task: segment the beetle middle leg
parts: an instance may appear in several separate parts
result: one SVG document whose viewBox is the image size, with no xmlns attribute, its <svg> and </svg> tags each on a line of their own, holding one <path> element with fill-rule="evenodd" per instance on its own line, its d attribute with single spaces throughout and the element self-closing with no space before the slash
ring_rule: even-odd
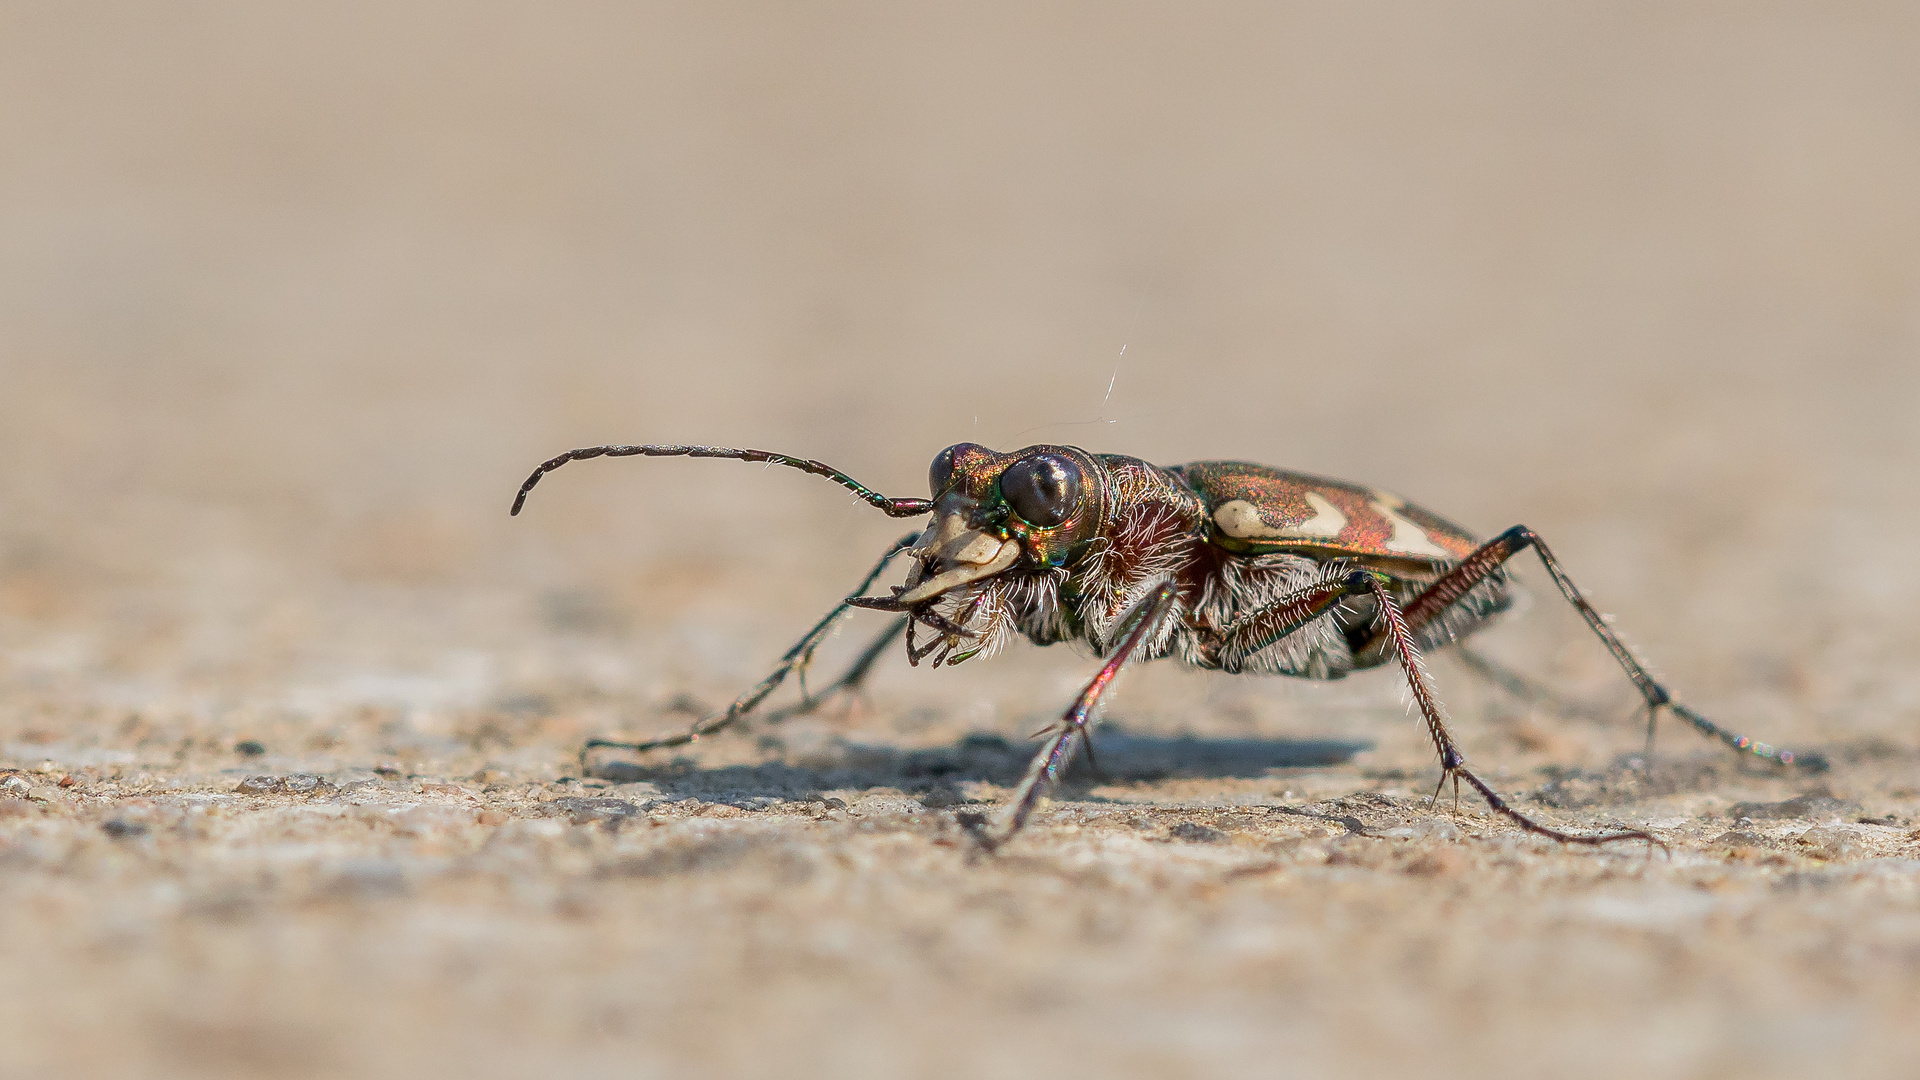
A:
<svg viewBox="0 0 1920 1080">
<path fill-rule="evenodd" d="M 594 749 L 620 749 L 639 752 L 687 745 L 739 722 L 793 674 L 802 679 L 820 643 L 853 606 L 843 601 L 822 618 L 785 654 L 772 672 L 736 699 L 723 712 L 698 720 L 683 732 L 636 743 L 596 738 L 587 741 L 581 751 L 582 762 Z M 771 722 L 812 711 L 826 695 L 838 690 L 856 688 L 883 650 L 905 626 L 906 620 L 897 620 L 862 652 L 849 671 L 817 697 L 803 692 L 802 702 L 767 715 Z M 895 557 L 912 546 L 920 537 L 916 532 L 893 543 L 854 591 L 863 592 L 878 579 Z"/>
<path fill-rule="evenodd" d="M 1540 824 L 1509 805 L 1504 798 L 1469 769 L 1446 724 L 1444 712 L 1419 655 L 1411 623 L 1379 577 L 1357 570 L 1350 578 L 1356 588 L 1364 587 L 1373 594 L 1383 626 L 1380 632 L 1396 656 L 1442 761 L 1442 786 L 1450 777 L 1457 784 L 1463 779 L 1481 795 L 1495 812 L 1507 818 L 1525 830 L 1560 842 L 1594 845 L 1617 841 L 1639 839 L 1665 848 L 1660 839 L 1641 829 L 1624 829 L 1609 833 L 1588 835 L 1569 833 Z"/>
<path fill-rule="evenodd" d="M 1650 749 L 1659 711 L 1664 707 L 1702 733 L 1740 752 L 1783 765 L 1796 764 L 1817 771 L 1827 766 L 1819 755 L 1800 755 L 1722 728 L 1691 708 L 1675 700 L 1668 689 L 1656 681 L 1562 569 L 1556 557 L 1533 530 L 1519 524 L 1486 543 L 1404 606 L 1405 621 L 1414 632 L 1420 631 L 1516 555 L 1529 547 L 1534 550 L 1558 588 L 1609 650 L 1643 697 L 1648 713 L 1648 744 Z M 1368 648 L 1384 648 L 1386 631 L 1379 631 Z"/>
</svg>

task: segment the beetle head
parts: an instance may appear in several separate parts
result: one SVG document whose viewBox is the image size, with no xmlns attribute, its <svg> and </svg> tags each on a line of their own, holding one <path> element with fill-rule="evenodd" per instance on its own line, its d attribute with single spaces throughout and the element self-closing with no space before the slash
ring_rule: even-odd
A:
<svg viewBox="0 0 1920 1080">
<path fill-rule="evenodd" d="M 1034 568 L 1063 566 L 1083 552 L 1098 527 L 1105 496 L 1103 467 L 1089 453 L 1072 447 L 1039 444 L 1004 455 L 970 442 L 944 449 L 933 461 L 929 477 L 935 518 L 912 553 L 919 561 L 897 601 L 909 606 L 1018 566 Z"/>
</svg>

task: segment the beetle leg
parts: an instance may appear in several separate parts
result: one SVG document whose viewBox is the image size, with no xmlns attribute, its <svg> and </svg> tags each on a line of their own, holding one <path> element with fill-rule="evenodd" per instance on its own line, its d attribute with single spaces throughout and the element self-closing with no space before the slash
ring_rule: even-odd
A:
<svg viewBox="0 0 1920 1080">
<path fill-rule="evenodd" d="M 1380 578 L 1360 570 L 1353 573 L 1356 585 L 1364 583 L 1374 595 L 1387 639 L 1397 658 L 1440 757 L 1443 769 L 1442 784 L 1450 776 L 1457 783 L 1462 780 L 1479 792 L 1493 810 L 1527 831 L 1565 843 L 1596 845 L 1616 841 L 1636 839 L 1666 847 L 1658 838 L 1643 830 L 1625 829 L 1603 834 L 1586 835 L 1569 833 L 1538 823 L 1509 805 L 1497 792 L 1466 767 L 1466 762 L 1445 722 L 1445 714 L 1417 650 L 1411 625 Z"/>
<path fill-rule="evenodd" d="M 638 742 L 627 742 L 595 738 L 585 742 L 580 755 L 583 764 L 592 750 L 602 748 L 640 752 L 686 745 L 731 726 L 742 719 L 783 683 L 787 676 L 805 668 L 819 645 L 851 606 L 843 601 L 837 605 L 788 651 L 770 674 L 737 698 L 721 713 L 697 721 L 681 733 Z M 857 684 L 884 646 L 902 628 L 899 620 L 881 638 L 864 651 L 852 670 L 828 689 Z M 918 540 L 918 533 L 901 538 L 890 547 L 863 580 L 857 592 L 863 592 L 881 575 L 892 560 Z M 776 720 L 810 710 L 820 700 L 810 697 L 803 700 L 803 708 L 771 714 L 769 719 Z"/>
<path fill-rule="evenodd" d="M 839 693 L 857 694 L 862 690 L 864 681 L 877 661 L 909 625 L 909 619 L 901 618 L 893 621 L 867 644 L 847 671 L 815 695 L 803 691 L 802 700 L 765 713 L 763 719 L 765 723 L 772 724 L 794 717 L 810 714 Z"/>
<path fill-rule="evenodd" d="M 1357 589 L 1345 565 L 1337 565 L 1334 572 L 1319 581 L 1288 593 L 1237 619 L 1220 631 L 1209 633 L 1200 627 L 1206 653 L 1213 662 L 1243 660 L 1296 632 L 1333 609 L 1347 596 L 1367 594 L 1365 587 Z"/>
<path fill-rule="evenodd" d="M 1665 708 L 1703 734 L 1741 752 L 1784 765 L 1796 763 L 1816 771 L 1826 768 L 1826 761 L 1817 755 L 1800 755 L 1722 728 L 1678 701 L 1645 668 L 1601 614 L 1583 595 L 1536 532 L 1524 526 L 1515 526 L 1480 547 L 1405 606 L 1405 621 L 1417 633 L 1512 557 L 1531 546 L 1556 585 L 1614 657 L 1642 695 L 1649 711 L 1649 753 L 1658 710 Z M 1374 646 L 1379 644 L 1384 630 L 1376 635 Z"/>
<path fill-rule="evenodd" d="M 1462 642 L 1452 646 L 1452 655 L 1474 674 L 1492 683 L 1508 694 L 1529 705 L 1541 706 L 1563 717 L 1595 721 L 1609 720 L 1610 716 L 1601 710 L 1563 697 L 1548 687 L 1525 675 L 1511 669 L 1474 648 L 1471 644 Z"/>
<path fill-rule="evenodd" d="M 996 850 L 1017 834 L 1073 756 L 1074 750 L 1087 741 L 1093 711 L 1117 674 L 1140 645 L 1150 637 L 1173 609 L 1178 596 L 1176 585 L 1169 581 L 1161 583 L 1122 617 L 1115 629 L 1121 643 L 1048 733 L 1049 737 L 1033 760 L 1007 809 L 1003 826 L 996 837 L 980 827 L 975 830 L 975 839 L 988 851 Z"/>
</svg>

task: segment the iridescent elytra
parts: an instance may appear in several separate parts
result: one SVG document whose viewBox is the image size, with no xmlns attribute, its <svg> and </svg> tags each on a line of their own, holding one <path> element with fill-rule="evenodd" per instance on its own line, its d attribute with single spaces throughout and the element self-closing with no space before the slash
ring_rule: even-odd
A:
<svg viewBox="0 0 1920 1080">
<path fill-rule="evenodd" d="M 1580 591 L 1536 532 L 1516 525 L 1489 540 L 1382 489 L 1245 462 L 1209 461 L 1170 466 L 1063 445 L 1035 445 L 1006 454 L 964 442 L 940 451 L 930 468 L 930 498 L 885 497 L 825 463 L 760 450 L 665 444 L 595 446 L 571 451 L 541 464 L 519 489 L 513 514 L 544 475 L 572 461 L 605 456 L 711 457 L 784 465 L 828 478 L 892 517 L 932 519 L 888 548 L 852 595 L 837 604 L 785 654 L 771 673 L 726 708 L 677 734 L 643 742 L 592 739 L 585 748 L 642 752 L 687 744 L 741 722 L 791 674 L 803 670 L 836 622 L 856 607 L 897 615 L 840 679 L 780 714 L 804 713 L 833 691 L 854 688 L 903 629 L 909 663 L 956 664 L 991 653 L 1019 634 L 1039 645 L 1079 641 L 1105 662 L 1053 726 L 998 822 L 971 821 L 973 834 L 987 849 L 999 848 L 1017 833 L 1089 735 L 1095 708 L 1124 664 L 1170 656 L 1192 667 L 1326 680 L 1389 663 L 1399 665 L 1440 758 L 1441 781 L 1469 784 L 1501 815 L 1525 830 L 1566 843 L 1597 844 L 1630 839 L 1660 842 L 1637 827 L 1582 834 L 1549 827 L 1518 811 L 1466 765 L 1420 653 L 1455 645 L 1512 605 L 1518 592 L 1504 564 L 1529 548 L 1643 696 L 1650 740 L 1661 709 L 1740 752 L 1784 766 L 1822 767 L 1823 763 L 1728 731 L 1678 701 L 1649 672 Z M 863 595 L 902 553 L 912 560 L 904 582 L 884 596 Z"/>
</svg>

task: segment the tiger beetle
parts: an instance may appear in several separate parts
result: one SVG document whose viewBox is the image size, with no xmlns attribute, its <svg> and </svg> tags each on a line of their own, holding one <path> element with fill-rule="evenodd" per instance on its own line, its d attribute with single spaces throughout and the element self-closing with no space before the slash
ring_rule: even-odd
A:
<svg viewBox="0 0 1920 1080">
<path fill-rule="evenodd" d="M 511 509 L 517 515 L 540 478 L 569 462 L 605 456 L 678 456 L 772 463 L 826 477 L 892 518 L 932 517 L 930 525 L 890 546 L 852 595 L 837 605 L 788 651 L 770 674 L 724 709 L 678 734 L 637 743 L 594 739 L 582 751 L 610 748 L 639 752 L 681 746 L 739 723 L 793 673 L 802 679 L 802 702 L 774 718 L 809 711 L 833 691 L 852 689 L 904 629 L 908 662 L 952 665 L 993 652 L 1019 633 L 1038 645 L 1083 641 L 1104 664 L 1056 722 L 1039 734 L 1045 740 L 999 822 L 970 826 L 983 847 L 994 850 L 1016 835 L 1080 747 L 1090 753 L 1089 730 L 1096 707 L 1124 664 L 1170 656 L 1198 668 L 1326 680 L 1390 663 L 1398 664 L 1440 758 L 1442 786 L 1464 782 L 1519 828 L 1570 845 L 1658 839 L 1640 828 L 1576 834 L 1549 827 L 1519 811 L 1467 766 L 1420 652 L 1455 644 L 1513 605 L 1519 594 L 1506 562 L 1528 548 L 1641 693 L 1647 711 L 1649 748 L 1661 709 L 1742 753 L 1784 766 L 1796 764 L 1794 753 L 1726 730 L 1677 700 L 1648 671 L 1571 580 L 1537 532 L 1518 525 L 1485 542 L 1444 518 L 1380 489 L 1248 463 L 1209 461 L 1167 467 L 1063 445 L 1035 445 L 1005 455 L 970 442 L 944 449 L 931 463 L 930 498 L 887 498 L 825 463 L 760 450 L 684 445 L 601 445 L 570 451 L 541 464 L 521 487 Z M 804 672 L 829 630 L 853 607 L 898 615 L 838 681 L 817 697 L 805 690 Z M 904 582 L 884 596 L 863 595 L 903 552 L 912 560 Z M 1798 764 L 1817 769 L 1824 763 L 1810 754 Z"/>
</svg>

